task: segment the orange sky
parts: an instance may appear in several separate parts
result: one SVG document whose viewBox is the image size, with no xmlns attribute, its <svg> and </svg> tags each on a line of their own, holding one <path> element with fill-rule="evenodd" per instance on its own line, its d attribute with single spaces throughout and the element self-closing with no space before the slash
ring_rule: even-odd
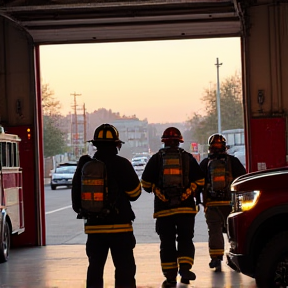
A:
<svg viewBox="0 0 288 288">
<path fill-rule="evenodd" d="M 146 117 L 149 123 L 183 122 L 192 116 L 194 112 L 205 110 L 201 101 L 204 90 L 216 84 L 217 79 L 216 58 L 223 64 L 219 69 L 220 82 L 226 78 L 241 70 L 240 38 L 216 39 L 133 42 L 92 44 L 84 44 L 40 46 L 41 74 L 43 83 L 48 83 L 56 98 L 61 102 L 63 115 L 71 112 L 74 98 L 71 94 L 82 94 L 76 97 L 79 110 L 84 104 L 89 113 L 100 108 L 110 109 L 114 112 L 118 112 L 122 115 L 130 116 L 134 114 L 142 121 Z"/>
</svg>

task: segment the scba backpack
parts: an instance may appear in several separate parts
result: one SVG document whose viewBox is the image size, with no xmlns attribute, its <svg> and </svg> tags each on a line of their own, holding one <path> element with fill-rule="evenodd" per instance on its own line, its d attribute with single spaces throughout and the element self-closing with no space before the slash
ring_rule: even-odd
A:
<svg viewBox="0 0 288 288">
<path fill-rule="evenodd" d="M 161 188 L 162 192 L 166 198 L 169 202 L 170 206 L 177 206 L 181 201 L 181 196 L 186 187 L 189 180 L 189 160 L 183 152 L 184 150 L 180 148 L 176 149 L 168 148 L 162 148 L 160 152 L 162 164 L 162 168 L 160 174 L 161 184 Z"/>
<path fill-rule="evenodd" d="M 230 190 L 230 184 L 232 180 L 231 165 L 229 158 L 224 155 L 223 157 L 219 157 L 213 158 L 208 161 L 208 178 L 209 188 L 208 193 L 211 198 L 222 200 L 229 200 Z"/>
<path fill-rule="evenodd" d="M 82 169 L 81 182 L 81 207 L 83 215 L 88 218 L 94 218 L 103 217 L 107 216 L 110 212 L 111 206 L 109 202 L 107 180 L 107 176 L 106 165 L 102 161 L 93 158 L 89 161 L 83 165 Z"/>
</svg>

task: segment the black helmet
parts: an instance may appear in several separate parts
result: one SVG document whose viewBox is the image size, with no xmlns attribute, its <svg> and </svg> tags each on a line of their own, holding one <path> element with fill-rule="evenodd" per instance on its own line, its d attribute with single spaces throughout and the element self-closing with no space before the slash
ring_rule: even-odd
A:
<svg viewBox="0 0 288 288">
<path fill-rule="evenodd" d="M 226 151 L 228 147 L 226 145 L 226 139 L 222 134 L 216 133 L 210 136 L 208 140 L 209 150 L 210 153 L 224 152 Z"/>
<path fill-rule="evenodd" d="M 112 125 L 106 123 L 101 125 L 95 129 L 94 136 L 92 140 L 89 141 L 93 143 L 98 142 L 113 142 L 119 144 L 119 143 L 124 144 L 124 142 L 119 139 L 119 134 L 118 130 Z"/>
<path fill-rule="evenodd" d="M 177 140 L 181 143 L 185 142 L 184 141 L 180 131 L 177 128 L 173 127 L 169 127 L 164 131 L 160 141 L 166 143 L 164 142 L 171 140 Z"/>
</svg>

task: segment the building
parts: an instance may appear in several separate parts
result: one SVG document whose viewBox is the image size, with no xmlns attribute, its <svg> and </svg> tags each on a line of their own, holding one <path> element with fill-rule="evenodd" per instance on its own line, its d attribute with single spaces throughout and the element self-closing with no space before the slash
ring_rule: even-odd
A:
<svg viewBox="0 0 288 288">
<path fill-rule="evenodd" d="M 112 121 L 111 124 L 115 126 L 119 132 L 120 138 L 125 144 L 121 149 L 119 154 L 130 159 L 131 159 L 134 154 L 150 152 L 149 144 L 148 129 L 148 120 L 140 120 L 134 116 L 130 117 L 119 119 Z"/>
</svg>

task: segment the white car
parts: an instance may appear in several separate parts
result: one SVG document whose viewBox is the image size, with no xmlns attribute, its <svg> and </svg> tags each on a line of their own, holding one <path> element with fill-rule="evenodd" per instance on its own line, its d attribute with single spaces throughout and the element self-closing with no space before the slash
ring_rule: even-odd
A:
<svg viewBox="0 0 288 288">
<path fill-rule="evenodd" d="M 148 161 L 148 157 L 144 156 L 139 156 L 132 158 L 132 166 L 133 166 L 135 171 L 138 175 L 143 173 L 141 172 L 143 172 L 146 165 Z"/>
<path fill-rule="evenodd" d="M 71 188 L 72 184 L 72 180 L 76 169 L 77 168 L 77 164 L 70 164 L 70 163 L 66 165 L 64 164 L 62 164 L 56 168 L 54 172 L 51 177 L 51 183 L 50 183 L 52 191 L 53 190 L 57 190 L 55 189 L 59 186 L 66 186 L 69 188 Z"/>
</svg>

